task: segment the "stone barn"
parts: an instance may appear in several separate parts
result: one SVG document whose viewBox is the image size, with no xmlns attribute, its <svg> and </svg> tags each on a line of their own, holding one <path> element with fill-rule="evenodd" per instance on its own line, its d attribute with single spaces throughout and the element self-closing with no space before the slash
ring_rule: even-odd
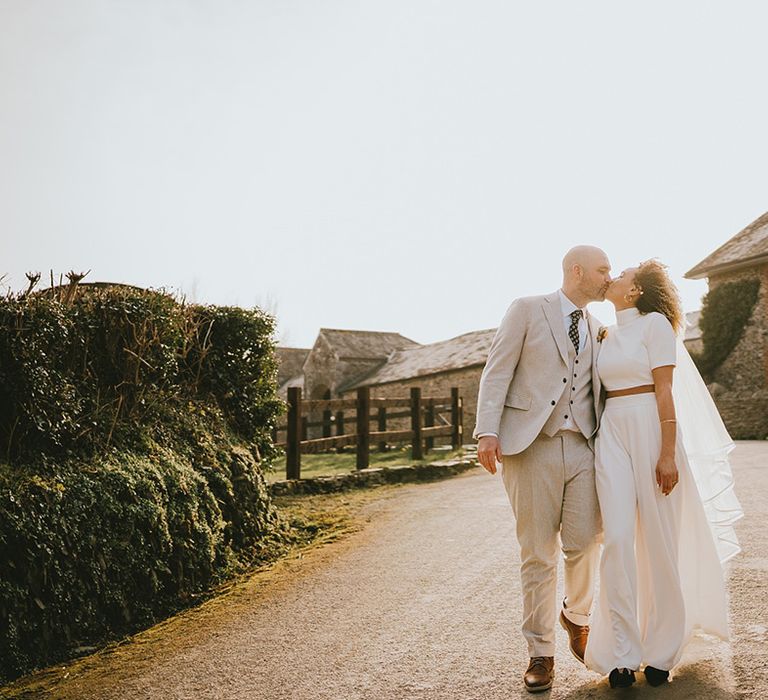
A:
<svg viewBox="0 0 768 700">
<path fill-rule="evenodd" d="M 496 329 L 474 331 L 448 340 L 422 345 L 397 333 L 322 328 L 311 349 L 277 347 L 279 395 L 285 400 L 288 387 L 302 387 L 302 397 L 310 399 L 341 398 L 354 398 L 358 387 L 369 386 L 373 397 L 408 397 L 412 387 L 421 387 L 423 396 L 449 396 L 452 387 L 458 387 L 463 403 L 464 439 L 469 443 L 474 426 L 479 381 Z M 410 423 L 404 419 L 391 421 L 389 429 L 408 428 Z M 321 429 L 309 428 L 309 437 L 320 437 Z M 310 422 L 321 421 L 322 415 L 309 415 Z"/>
<path fill-rule="evenodd" d="M 287 400 L 287 389 L 290 387 L 299 387 L 303 389 L 304 385 L 303 365 L 310 353 L 310 349 L 300 348 L 276 347 L 276 355 L 278 363 L 278 394 L 283 400 Z"/>
<path fill-rule="evenodd" d="M 401 349 L 419 346 L 416 342 L 397 333 L 321 328 L 312 348 L 308 350 L 293 348 L 278 348 L 278 357 L 281 367 L 285 366 L 285 375 L 279 389 L 280 396 L 286 400 L 288 387 L 301 387 L 303 399 L 326 399 L 342 397 L 345 390 L 383 365 L 393 353 Z M 315 426 L 308 429 L 308 436 L 312 438 L 322 436 L 322 428 Z M 322 412 L 314 412 L 307 415 L 311 424 L 322 420 Z M 303 360 L 297 364 L 303 352 Z"/>
<path fill-rule="evenodd" d="M 304 383 L 303 397 L 309 399 L 324 399 L 341 397 L 345 390 L 386 363 L 391 355 L 396 351 L 407 348 L 418 347 L 418 343 L 397 333 L 322 328 L 303 365 Z"/>
<path fill-rule="evenodd" d="M 357 387 L 368 386 L 371 390 L 371 396 L 381 398 L 409 396 L 411 387 L 421 387 L 423 396 L 450 396 L 451 387 L 458 387 L 463 404 L 464 443 L 470 443 L 475 424 L 476 404 L 480 378 L 496 329 L 487 329 L 464 334 L 451 339 L 430 344 L 410 347 L 393 352 L 386 362 L 367 376 L 346 388 L 346 396 L 352 397 Z M 407 428 L 410 424 L 401 426 Z"/>
<path fill-rule="evenodd" d="M 714 363 L 707 376 L 710 388 L 729 431 L 735 439 L 763 439 L 768 437 L 768 212 L 733 237 L 685 274 L 688 279 L 708 279 L 709 290 L 699 321 L 702 328 L 702 356 Z M 718 303 L 730 303 L 730 308 L 718 310 Z"/>
</svg>

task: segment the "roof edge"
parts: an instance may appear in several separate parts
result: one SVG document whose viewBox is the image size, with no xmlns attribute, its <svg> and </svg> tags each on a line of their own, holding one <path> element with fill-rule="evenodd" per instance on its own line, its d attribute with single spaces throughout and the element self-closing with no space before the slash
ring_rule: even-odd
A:
<svg viewBox="0 0 768 700">
<path fill-rule="evenodd" d="M 704 266 L 703 261 L 692 268 L 682 276 L 687 279 L 700 279 L 711 276 L 714 273 L 720 273 L 730 270 L 734 270 L 752 266 L 757 262 L 763 261 L 768 263 L 768 253 L 762 253 L 758 255 L 732 262 L 722 263 L 718 265 Z"/>
<path fill-rule="evenodd" d="M 382 386 L 401 383 L 418 379 L 432 377 L 437 375 L 463 371 L 469 369 L 476 367 L 484 367 L 485 361 L 469 364 L 459 367 L 444 369 L 416 375 L 401 379 L 390 380 L 382 382 L 367 384 L 365 378 L 351 385 L 339 388 L 339 392 L 348 391 L 366 386 Z"/>
</svg>

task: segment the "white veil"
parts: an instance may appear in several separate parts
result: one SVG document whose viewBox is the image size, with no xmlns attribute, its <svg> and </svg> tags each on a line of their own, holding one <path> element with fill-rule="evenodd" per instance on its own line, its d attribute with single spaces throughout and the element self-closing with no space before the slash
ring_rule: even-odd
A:
<svg viewBox="0 0 768 700">
<path fill-rule="evenodd" d="M 719 558 L 722 564 L 737 554 L 740 549 L 733 524 L 743 516 L 743 511 L 734 492 L 734 480 L 728 457 L 735 445 L 724 425 L 716 406 L 682 339 L 682 335 L 677 338 L 677 364 L 673 385 L 673 394 L 678 424 L 686 454 L 704 507 L 705 513 L 714 537 Z"/>
</svg>

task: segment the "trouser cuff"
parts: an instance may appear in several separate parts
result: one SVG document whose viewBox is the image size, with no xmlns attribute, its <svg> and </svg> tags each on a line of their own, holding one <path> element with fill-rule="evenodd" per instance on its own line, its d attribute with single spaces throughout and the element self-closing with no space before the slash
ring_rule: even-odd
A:
<svg viewBox="0 0 768 700">
<path fill-rule="evenodd" d="M 576 625 L 583 626 L 587 626 L 589 623 L 589 615 L 575 613 L 564 608 L 563 609 L 563 613 L 566 618 L 572 623 Z"/>
<path fill-rule="evenodd" d="M 530 657 L 542 656 L 547 657 L 555 657 L 555 645 L 546 643 L 529 643 L 528 647 Z"/>
</svg>

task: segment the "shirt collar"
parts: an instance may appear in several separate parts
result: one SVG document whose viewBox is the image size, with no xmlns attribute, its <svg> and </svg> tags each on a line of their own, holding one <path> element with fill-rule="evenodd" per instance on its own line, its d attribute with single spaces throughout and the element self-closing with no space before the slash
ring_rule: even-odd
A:
<svg viewBox="0 0 768 700">
<path fill-rule="evenodd" d="M 563 316 L 569 316 L 575 310 L 579 309 L 564 293 L 562 289 L 558 289 L 558 294 L 560 298 L 562 312 Z M 581 308 L 582 313 L 584 318 L 588 317 L 586 308 Z"/>
</svg>

